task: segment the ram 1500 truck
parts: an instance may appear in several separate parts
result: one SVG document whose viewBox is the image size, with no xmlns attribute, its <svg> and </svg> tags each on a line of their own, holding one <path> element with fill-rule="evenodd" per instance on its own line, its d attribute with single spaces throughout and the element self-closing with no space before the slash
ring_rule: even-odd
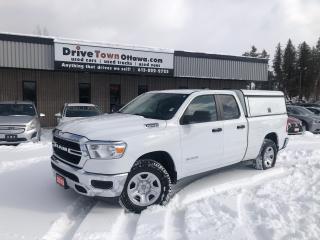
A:
<svg viewBox="0 0 320 240">
<path fill-rule="evenodd" d="M 120 204 L 128 210 L 138 213 L 147 207 L 154 204 L 165 204 L 169 199 L 172 184 L 189 176 L 205 172 L 243 161 L 251 162 L 256 169 L 263 170 L 271 168 L 275 165 L 278 151 L 286 146 L 288 141 L 287 134 L 287 115 L 285 101 L 283 93 L 278 91 L 233 90 L 167 90 L 149 92 L 139 96 L 126 105 L 116 113 L 75 121 L 58 126 L 53 132 L 53 154 L 51 163 L 57 183 L 66 188 L 72 188 L 77 192 L 84 195 L 110 198 L 119 197 Z"/>
</svg>

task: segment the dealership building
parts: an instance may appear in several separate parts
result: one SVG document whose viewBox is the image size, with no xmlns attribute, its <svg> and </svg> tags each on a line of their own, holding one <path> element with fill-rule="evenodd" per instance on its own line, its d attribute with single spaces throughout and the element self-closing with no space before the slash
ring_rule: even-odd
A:
<svg viewBox="0 0 320 240">
<path fill-rule="evenodd" d="M 0 101 L 17 100 L 32 100 L 37 106 L 39 112 L 45 113 L 46 117 L 42 120 L 43 126 L 53 126 L 57 123 L 53 115 L 60 111 L 64 103 L 71 103 L 75 102 L 92 103 L 99 105 L 104 112 L 109 112 L 125 104 L 138 95 L 146 91 L 168 89 L 199 89 L 203 88 L 216 89 L 240 89 L 247 88 L 253 83 L 259 88 L 263 87 L 268 79 L 268 60 L 255 58 L 171 50 L 158 48 L 143 47 L 91 42 L 49 37 L 0 33 Z"/>
</svg>

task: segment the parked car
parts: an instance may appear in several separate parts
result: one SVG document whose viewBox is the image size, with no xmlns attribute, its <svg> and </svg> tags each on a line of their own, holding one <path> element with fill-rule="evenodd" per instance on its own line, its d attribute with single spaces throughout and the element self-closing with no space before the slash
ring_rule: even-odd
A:
<svg viewBox="0 0 320 240">
<path fill-rule="evenodd" d="M 61 112 L 54 114 L 57 119 L 58 124 L 64 123 L 72 120 L 81 119 L 87 117 L 91 117 L 101 115 L 102 113 L 100 109 L 97 105 L 92 104 L 80 103 L 65 103 L 63 107 L 61 111 Z"/>
<path fill-rule="evenodd" d="M 0 144 L 18 144 L 24 142 L 32 141 L 35 142 L 40 140 L 41 130 L 39 118 L 46 116 L 42 113 L 38 114 L 35 106 L 32 102 L 22 101 L 7 101 L 5 102 L 0 102 Z"/>
<path fill-rule="evenodd" d="M 287 124 L 288 129 L 288 133 L 289 135 L 302 134 L 303 132 L 302 122 L 298 119 L 293 117 L 288 117 L 288 126 Z"/>
<path fill-rule="evenodd" d="M 320 115 L 320 107 L 305 107 L 316 115 Z"/>
<path fill-rule="evenodd" d="M 87 196 L 112 197 L 119 197 L 122 206 L 128 210 L 139 213 L 148 206 L 155 204 L 165 204 L 169 199 L 171 186 L 183 178 L 244 161 L 260 170 L 271 169 L 275 164 L 278 151 L 286 147 L 288 141 L 287 134 L 287 114 L 283 92 L 241 90 L 236 91 L 226 90 L 168 90 L 166 91 L 155 91 L 142 94 L 114 114 L 98 116 L 93 119 L 67 123 L 57 127 L 53 132 L 53 153 L 51 162 L 56 182 L 65 188 L 70 187 L 79 193 Z"/>
<path fill-rule="evenodd" d="M 291 105 L 288 105 L 287 108 L 288 115 L 294 117 L 298 119 L 302 122 L 303 129 L 307 131 L 309 131 L 313 133 L 320 133 L 320 116 L 315 115 L 314 113 L 304 107 Z"/>
<path fill-rule="evenodd" d="M 320 105 L 316 103 L 302 103 L 300 104 L 296 104 L 303 107 L 320 107 Z"/>
</svg>

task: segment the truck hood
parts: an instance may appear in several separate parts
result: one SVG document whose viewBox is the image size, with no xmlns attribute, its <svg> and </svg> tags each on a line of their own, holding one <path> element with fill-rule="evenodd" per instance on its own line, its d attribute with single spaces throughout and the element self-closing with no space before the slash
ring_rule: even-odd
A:
<svg viewBox="0 0 320 240">
<path fill-rule="evenodd" d="M 0 125 L 25 125 L 34 119 L 34 116 L 0 116 Z"/>
<path fill-rule="evenodd" d="M 83 136 L 91 140 L 105 140 L 112 141 L 121 140 L 134 134 L 141 134 L 145 131 L 153 129 L 162 129 L 166 127 L 166 121 L 164 120 L 148 119 L 141 116 L 132 115 L 126 114 L 114 113 L 116 114 L 102 115 L 68 122 L 60 124 L 57 128 L 63 132 L 67 132 Z"/>
<path fill-rule="evenodd" d="M 60 119 L 60 122 L 61 124 L 67 122 L 75 120 L 83 119 L 83 117 L 64 117 Z"/>
</svg>

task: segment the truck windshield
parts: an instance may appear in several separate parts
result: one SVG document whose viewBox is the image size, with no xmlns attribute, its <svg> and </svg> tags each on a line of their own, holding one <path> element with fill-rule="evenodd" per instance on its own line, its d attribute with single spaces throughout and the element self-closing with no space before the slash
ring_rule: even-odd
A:
<svg viewBox="0 0 320 240">
<path fill-rule="evenodd" d="M 0 116 L 9 116 L 18 115 L 35 116 L 36 114 L 36 112 L 34 106 L 31 104 L 0 104 Z"/>
<path fill-rule="evenodd" d="M 141 95 L 134 100 L 123 108 L 119 110 L 119 113 L 137 115 L 147 118 L 163 120 L 167 120 L 171 119 L 188 96 L 188 94 L 164 93 L 146 93 Z"/>
<path fill-rule="evenodd" d="M 65 116 L 68 117 L 90 117 L 100 115 L 101 113 L 96 107 L 92 106 L 68 106 L 65 111 Z"/>
</svg>

